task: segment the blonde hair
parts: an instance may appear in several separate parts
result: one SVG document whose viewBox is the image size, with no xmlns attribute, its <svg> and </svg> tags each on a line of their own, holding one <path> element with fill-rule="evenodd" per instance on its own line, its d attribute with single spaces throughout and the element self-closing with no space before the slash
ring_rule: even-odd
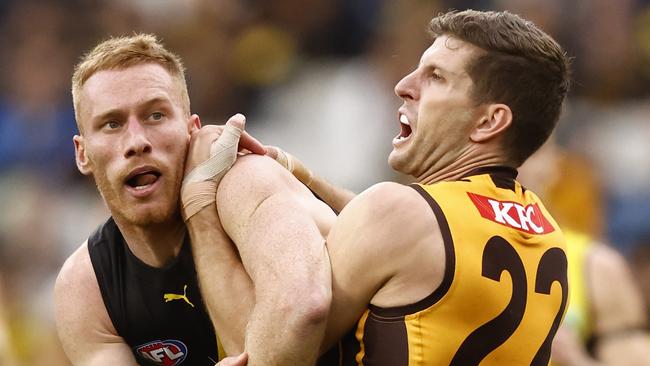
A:
<svg viewBox="0 0 650 366">
<path fill-rule="evenodd" d="M 117 70 L 140 64 L 153 63 L 160 65 L 166 69 L 178 84 L 183 112 L 189 116 L 190 110 L 190 104 L 185 77 L 185 69 L 179 56 L 167 50 L 153 34 L 137 34 L 129 37 L 113 37 L 102 42 L 82 57 L 81 61 L 76 65 L 72 79 L 72 92 L 75 115 L 78 125 L 80 120 L 79 111 L 81 89 L 90 77 L 97 72 L 105 70 Z"/>
</svg>

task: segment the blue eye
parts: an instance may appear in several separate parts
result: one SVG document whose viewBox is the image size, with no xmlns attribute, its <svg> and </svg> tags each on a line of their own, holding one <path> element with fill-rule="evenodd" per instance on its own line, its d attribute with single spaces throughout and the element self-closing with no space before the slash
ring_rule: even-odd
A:
<svg viewBox="0 0 650 366">
<path fill-rule="evenodd" d="M 151 117 L 152 119 L 157 121 L 162 119 L 165 116 L 161 113 L 159 112 L 155 112 L 151 114 Z"/>
<path fill-rule="evenodd" d="M 104 125 L 106 126 L 110 129 L 115 129 L 119 128 L 120 124 L 118 122 L 114 121 L 109 121 Z"/>
</svg>

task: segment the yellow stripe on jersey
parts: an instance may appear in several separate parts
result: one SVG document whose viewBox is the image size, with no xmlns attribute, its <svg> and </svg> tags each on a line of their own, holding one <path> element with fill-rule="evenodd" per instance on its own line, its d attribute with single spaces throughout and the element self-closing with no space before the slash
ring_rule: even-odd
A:
<svg viewBox="0 0 650 366">
<path fill-rule="evenodd" d="M 565 312 L 568 299 L 567 262 L 562 232 L 536 196 L 515 181 L 516 171 L 505 168 L 495 168 L 484 174 L 476 174 L 457 181 L 413 186 L 429 203 L 435 214 L 442 233 L 445 247 L 445 274 L 441 286 L 426 298 L 414 304 L 395 308 L 381 308 L 371 305 L 359 324 L 357 339 L 363 346 L 363 353 L 358 354 L 358 365 L 376 366 L 449 365 L 460 366 L 479 365 L 549 365 L 551 341 Z"/>
<path fill-rule="evenodd" d="M 222 345 L 220 338 L 217 335 L 218 358 L 218 360 L 222 360 L 227 357 L 226 353 Z"/>
<path fill-rule="evenodd" d="M 584 343 L 588 341 L 592 334 L 592 317 L 588 291 L 587 274 L 587 254 L 593 242 L 590 237 L 572 230 L 564 230 L 567 244 L 567 253 L 569 264 L 569 277 L 571 282 L 570 291 L 570 297 L 571 301 L 565 319 L 565 323 L 579 334 Z"/>
<path fill-rule="evenodd" d="M 360 365 L 363 365 L 363 361 L 362 361 L 365 356 L 365 346 L 364 342 L 363 337 L 365 326 L 366 321 L 369 313 L 369 311 L 364 312 L 364 313 L 359 321 L 355 336 L 360 340 L 359 345 L 359 351 L 355 357 L 355 361 Z"/>
</svg>

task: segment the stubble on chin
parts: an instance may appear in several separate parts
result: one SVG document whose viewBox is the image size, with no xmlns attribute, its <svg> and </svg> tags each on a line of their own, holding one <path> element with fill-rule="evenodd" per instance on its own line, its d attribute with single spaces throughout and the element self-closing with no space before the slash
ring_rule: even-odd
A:
<svg viewBox="0 0 650 366">
<path fill-rule="evenodd" d="M 148 204 L 146 208 L 142 207 L 138 207 L 137 203 L 131 204 L 124 202 L 105 176 L 95 177 L 95 184 L 99 192 L 113 217 L 118 217 L 124 221 L 135 226 L 145 226 L 162 224 L 170 221 L 177 217 L 180 219 L 178 196 L 174 196 L 173 192 L 158 192 L 162 200 L 169 199 L 168 201 L 164 201 L 157 204 Z M 176 185 L 175 190 L 180 191 L 180 180 Z"/>
</svg>

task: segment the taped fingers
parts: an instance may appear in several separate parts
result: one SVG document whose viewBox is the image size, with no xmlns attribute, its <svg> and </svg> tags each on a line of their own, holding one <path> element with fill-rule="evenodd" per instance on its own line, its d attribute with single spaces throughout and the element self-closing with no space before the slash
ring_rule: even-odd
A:
<svg viewBox="0 0 650 366">
<path fill-rule="evenodd" d="M 269 151 L 268 155 L 273 158 L 281 165 L 290 172 L 301 182 L 308 187 L 312 184 L 313 180 L 313 175 L 312 171 L 305 166 L 301 161 L 294 156 L 278 147 L 272 146 L 268 146 L 267 149 Z"/>
<path fill-rule="evenodd" d="M 232 123 L 235 118 L 235 116 L 228 121 L 219 137 L 210 145 L 210 158 L 204 161 L 196 167 L 184 178 L 181 191 L 182 213 L 184 220 L 186 221 L 205 207 L 215 202 L 217 186 L 219 182 L 234 163 L 237 157 L 238 146 L 240 137 L 243 131 L 243 123 Z"/>
</svg>

